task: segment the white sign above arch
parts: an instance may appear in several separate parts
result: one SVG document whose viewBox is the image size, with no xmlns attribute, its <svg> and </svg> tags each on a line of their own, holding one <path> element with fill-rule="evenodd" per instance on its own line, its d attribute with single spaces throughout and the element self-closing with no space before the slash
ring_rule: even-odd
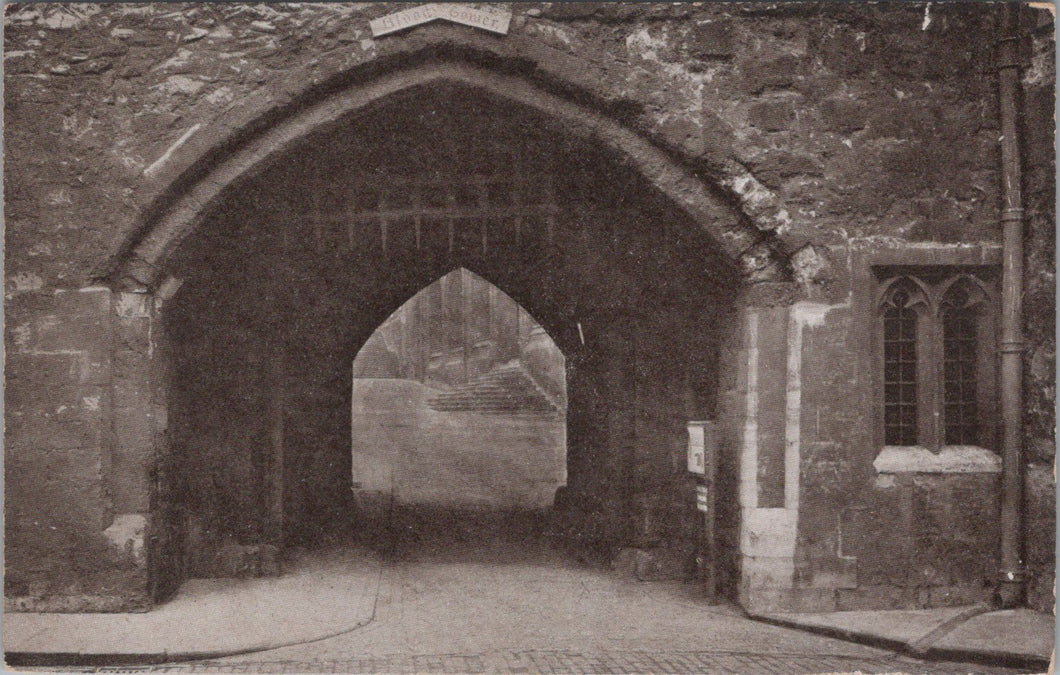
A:
<svg viewBox="0 0 1060 675">
<path fill-rule="evenodd" d="M 430 3 L 398 12 L 373 20 L 369 23 L 373 37 L 379 37 L 439 19 L 469 26 L 500 34 L 507 34 L 512 14 L 508 11 L 479 9 L 459 4 L 441 3 Z"/>
</svg>

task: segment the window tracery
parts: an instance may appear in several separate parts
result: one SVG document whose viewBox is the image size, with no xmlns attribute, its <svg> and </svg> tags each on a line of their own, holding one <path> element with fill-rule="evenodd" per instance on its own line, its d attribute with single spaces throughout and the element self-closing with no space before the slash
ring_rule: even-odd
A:
<svg viewBox="0 0 1060 675">
<path fill-rule="evenodd" d="M 993 446 L 994 412 L 995 343 L 992 286 L 988 275 L 963 272 L 947 275 L 944 270 L 883 270 L 877 302 L 882 389 L 882 441 L 886 446 L 923 446 L 936 451 L 947 445 Z"/>
</svg>

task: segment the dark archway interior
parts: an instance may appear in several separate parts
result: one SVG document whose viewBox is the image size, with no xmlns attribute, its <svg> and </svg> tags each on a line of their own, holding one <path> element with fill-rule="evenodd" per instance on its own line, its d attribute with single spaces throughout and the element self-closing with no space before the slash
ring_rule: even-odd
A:
<svg viewBox="0 0 1060 675">
<path fill-rule="evenodd" d="M 350 375 L 353 356 L 388 315 L 428 284 L 457 267 L 466 267 L 504 291 L 540 321 L 566 356 L 568 388 L 568 485 L 556 515 L 572 538 L 633 546 L 687 548 L 695 538 L 694 500 L 685 470 L 685 421 L 715 416 L 719 339 L 733 319 L 732 298 L 740 276 L 707 235 L 618 157 L 589 141 L 575 138 L 540 115 L 457 85 L 436 85 L 395 95 L 382 104 L 305 138 L 303 143 L 236 186 L 169 260 L 166 272 L 184 281 L 165 309 L 165 330 L 173 357 L 170 415 L 173 455 L 164 495 L 178 506 L 191 575 L 215 573 L 221 551 L 234 547 L 308 545 L 358 531 L 350 483 Z"/>
</svg>

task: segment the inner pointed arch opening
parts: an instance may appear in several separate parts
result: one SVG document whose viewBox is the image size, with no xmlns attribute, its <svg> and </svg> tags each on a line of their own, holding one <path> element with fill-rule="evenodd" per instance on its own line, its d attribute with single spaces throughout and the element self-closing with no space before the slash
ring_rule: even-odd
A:
<svg viewBox="0 0 1060 675">
<path fill-rule="evenodd" d="M 373 332 L 353 360 L 351 407 L 351 475 L 363 534 L 391 530 L 396 512 L 416 515 L 419 521 L 469 510 L 541 517 L 554 505 L 556 492 L 566 484 L 566 392 L 565 357 L 543 327 L 519 304 L 494 285 L 462 267 L 432 282 L 397 309 Z"/>
</svg>

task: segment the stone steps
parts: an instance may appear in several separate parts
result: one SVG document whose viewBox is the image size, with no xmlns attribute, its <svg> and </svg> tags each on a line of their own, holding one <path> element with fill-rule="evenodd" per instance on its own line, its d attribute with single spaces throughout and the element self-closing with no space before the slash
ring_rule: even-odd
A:
<svg viewBox="0 0 1060 675">
<path fill-rule="evenodd" d="M 521 368 L 517 366 L 506 366 L 480 376 L 468 383 L 432 398 L 428 403 L 431 409 L 448 412 L 472 412 L 488 414 L 533 415 L 552 416 L 560 412 Z"/>
</svg>

